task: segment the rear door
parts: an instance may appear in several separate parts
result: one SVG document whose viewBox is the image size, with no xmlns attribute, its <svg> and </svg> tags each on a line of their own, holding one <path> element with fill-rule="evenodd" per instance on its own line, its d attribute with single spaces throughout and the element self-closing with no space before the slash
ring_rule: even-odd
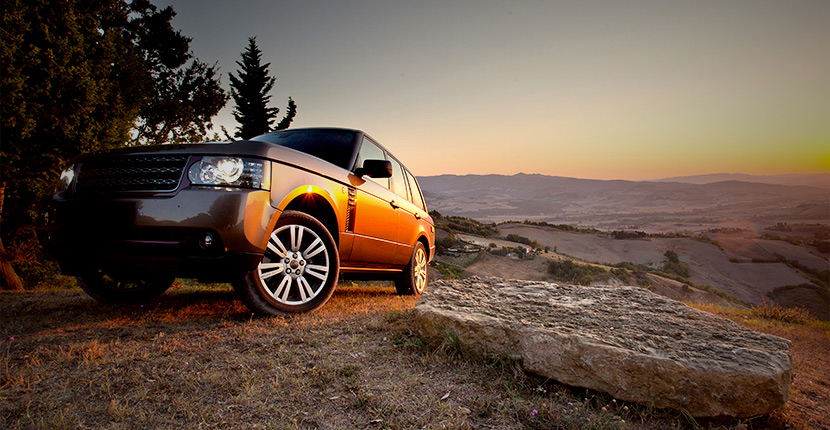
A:
<svg viewBox="0 0 830 430">
<path fill-rule="evenodd" d="M 419 229 L 422 218 L 422 211 L 412 202 L 413 197 L 406 171 L 400 163 L 390 157 L 390 161 L 392 161 L 393 173 L 390 179 L 392 191 L 396 194 L 394 204 L 397 209 L 399 219 L 396 240 L 396 253 L 395 260 L 397 264 L 407 264 L 410 260 Z"/>
</svg>

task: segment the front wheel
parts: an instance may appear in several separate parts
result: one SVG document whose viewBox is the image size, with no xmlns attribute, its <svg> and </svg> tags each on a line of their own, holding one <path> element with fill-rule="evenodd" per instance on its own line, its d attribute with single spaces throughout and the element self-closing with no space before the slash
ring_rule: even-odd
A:
<svg viewBox="0 0 830 430">
<path fill-rule="evenodd" d="M 267 315 L 279 315 L 312 311 L 324 305 L 332 295 L 338 280 L 339 270 L 339 257 L 333 238 L 326 228 L 316 219 L 304 213 L 295 211 L 286 211 L 280 218 L 275 229 L 270 235 L 266 250 L 258 267 L 251 271 L 241 280 L 232 284 L 243 303 L 256 313 Z"/>
<path fill-rule="evenodd" d="M 91 270 L 76 278 L 81 288 L 91 297 L 101 302 L 117 304 L 143 303 L 162 295 L 173 283 L 176 279 L 171 276 L 160 276 L 143 280 L 127 281 L 108 275 L 100 270 Z"/>
<path fill-rule="evenodd" d="M 418 241 L 415 246 L 410 261 L 399 278 L 395 280 L 396 290 L 399 295 L 420 295 L 425 291 L 428 279 L 428 260 L 425 248 L 422 242 Z"/>
</svg>

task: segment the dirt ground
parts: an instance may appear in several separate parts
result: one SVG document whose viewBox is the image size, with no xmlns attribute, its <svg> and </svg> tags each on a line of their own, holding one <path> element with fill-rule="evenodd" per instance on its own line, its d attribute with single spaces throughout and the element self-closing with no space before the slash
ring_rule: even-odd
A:
<svg viewBox="0 0 830 430">
<path fill-rule="evenodd" d="M 547 271 L 548 259 L 542 257 L 538 257 L 531 260 L 521 260 L 515 257 L 505 257 L 493 255 L 487 252 L 482 252 L 473 264 L 464 269 L 464 273 L 465 277 L 474 276 L 497 277 L 510 279 L 541 280 L 550 280 Z"/>
<path fill-rule="evenodd" d="M 181 287 L 146 305 L 120 306 L 101 305 L 77 290 L 0 293 L 0 429 L 75 428 L 128 429 L 140 428 L 217 429 L 255 428 L 294 429 L 412 428 L 583 429 L 745 428 L 750 429 L 819 428 L 785 410 L 753 419 L 690 420 L 678 412 L 663 411 L 617 401 L 604 394 L 565 386 L 524 373 L 519 365 L 503 358 L 478 356 L 449 337 L 441 343 L 424 343 L 413 330 L 411 310 L 417 298 L 397 296 L 391 286 L 341 285 L 330 302 L 318 312 L 287 318 L 254 318 L 228 288 L 216 286 Z"/>
</svg>

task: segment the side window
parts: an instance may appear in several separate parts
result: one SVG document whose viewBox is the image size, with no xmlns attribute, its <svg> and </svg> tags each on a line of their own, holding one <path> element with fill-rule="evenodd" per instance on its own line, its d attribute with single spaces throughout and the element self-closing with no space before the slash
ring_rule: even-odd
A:
<svg viewBox="0 0 830 430">
<path fill-rule="evenodd" d="M 411 197 L 410 201 L 415 205 L 421 209 L 426 210 L 426 209 L 419 186 L 413 175 L 409 171 L 405 171 L 408 180 L 411 192 Z"/>
<path fill-rule="evenodd" d="M 392 159 L 391 161 L 392 167 L 392 175 L 391 179 L 392 185 L 392 191 L 393 191 L 400 196 L 408 200 L 409 200 L 407 189 L 407 182 L 401 165 L 396 160 Z"/>
<path fill-rule="evenodd" d="M 377 159 L 382 160 L 386 159 L 385 152 L 379 147 L 371 141 L 365 138 L 364 137 L 359 151 L 356 163 L 356 168 L 362 167 L 364 160 L 371 159 Z M 390 188 L 389 178 L 367 178 L 387 188 Z"/>
</svg>

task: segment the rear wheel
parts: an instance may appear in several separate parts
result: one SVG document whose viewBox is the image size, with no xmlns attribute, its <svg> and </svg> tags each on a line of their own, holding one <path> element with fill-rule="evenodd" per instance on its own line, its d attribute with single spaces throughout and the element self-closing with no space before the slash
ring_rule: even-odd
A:
<svg viewBox="0 0 830 430">
<path fill-rule="evenodd" d="M 410 261 L 399 278 L 395 280 L 396 289 L 398 294 L 403 295 L 420 295 L 425 291 L 428 278 L 428 260 L 425 248 L 422 242 L 418 241 L 415 246 Z"/>
<path fill-rule="evenodd" d="M 233 284 L 242 301 L 255 313 L 269 315 L 282 315 L 286 313 L 308 312 L 323 306 L 332 295 L 338 280 L 339 268 L 339 257 L 333 238 L 326 228 L 316 219 L 302 212 L 286 211 L 280 218 L 275 229 L 270 235 L 267 248 L 258 267 L 250 272 L 241 280 Z"/>
<path fill-rule="evenodd" d="M 149 301 L 163 294 L 174 282 L 175 278 L 171 276 L 159 276 L 143 280 L 123 280 L 109 275 L 100 270 L 94 270 L 77 277 L 78 282 L 82 289 L 90 296 L 101 302 L 119 304 L 140 303 Z"/>
</svg>

